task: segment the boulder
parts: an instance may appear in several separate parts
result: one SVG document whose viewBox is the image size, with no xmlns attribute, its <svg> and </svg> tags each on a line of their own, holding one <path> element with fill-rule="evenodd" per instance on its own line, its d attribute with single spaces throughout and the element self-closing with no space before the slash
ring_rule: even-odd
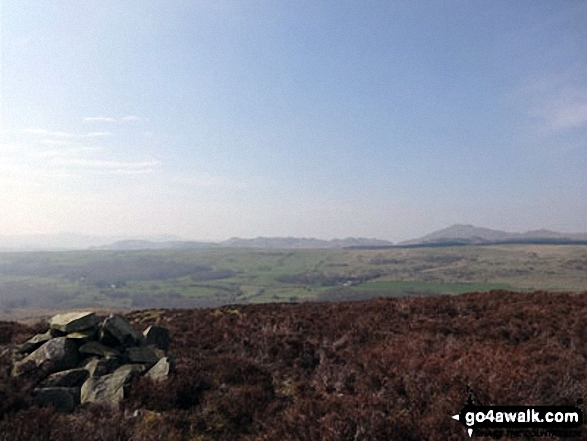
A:
<svg viewBox="0 0 587 441">
<path fill-rule="evenodd" d="M 78 363 L 79 357 L 76 345 L 73 341 L 64 337 L 59 337 L 50 340 L 44 344 L 22 360 L 14 365 L 13 372 L 15 377 L 35 368 L 42 369 L 46 375 L 63 370 L 70 369 L 76 367 Z"/>
<path fill-rule="evenodd" d="M 169 346 L 169 332 L 166 328 L 157 326 L 149 326 L 143 333 L 145 340 L 146 345 L 152 345 L 164 351 L 167 351 Z"/>
<path fill-rule="evenodd" d="M 48 341 L 52 339 L 52 336 L 49 330 L 45 334 L 38 334 L 33 337 L 22 344 L 18 349 L 19 353 L 29 354 L 35 350 Z"/>
<path fill-rule="evenodd" d="M 82 345 L 79 349 L 80 354 L 85 355 L 96 355 L 108 358 L 114 358 L 119 356 L 120 352 L 115 348 L 110 347 L 95 341 L 88 341 Z"/>
<path fill-rule="evenodd" d="M 171 371 L 172 365 L 171 359 L 168 357 L 163 357 L 144 375 L 150 378 L 154 381 L 161 381 L 167 379 Z"/>
<path fill-rule="evenodd" d="M 88 361 L 83 368 L 88 371 L 90 377 L 98 377 L 106 375 L 111 373 L 119 367 L 119 363 L 117 359 L 113 358 L 109 358 L 103 359 L 94 358 Z"/>
<path fill-rule="evenodd" d="M 90 329 L 74 332 L 67 334 L 67 338 L 74 339 L 80 341 L 86 341 L 93 340 L 97 339 L 98 333 L 98 329 L 96 328 L 90 328 Z"/>
<path fill-rule="evenodd" d="M 45 406 L 51 406 L 60 411 L 69 413 L 73 411 L 79 402 L 80 396 L 80 388 L 56 387 L 51 387 L 47 388 L 38 388 L 33 390 L 35 405 L 42 407 Z"/>
<path fill-rule="evenodd" d="M 147 346 L 143 346 L 141 347 L 130 347 L 126 349 L 125 354 L 125 358 L 128 362 L 133 363 L 139 363 L 148 364 L 152 365 L 158 362 L 165 354 L 160 350 L 156 348 Z"/>
<path fill-rule="evenodd" d="M 140 336 L 130 323 L 126 317 L 119 315 L 112 315 L 103 322 L 101 339 L 104 343 L 108 343 L 113 337 L 119 344 L 128 345 L 135 345 L 140 340 Z"/>
<path fill-rule="evenodd" d="M 70 312 L 72 313 L 59 314 L 50 319 L 49 325 L 51 329 L 66 333 L 81 331 L 94 327 L 97 323 L 97 319 L 94 312 Z"/>
<path fill-rule="evenodd" d="M 81 387 L 82 385 L 90 375 L 87 369 L 77 368 L 54 373 L 46 378 L 40 385 L 40 387 L 47 388 L 64 388 Z"/>
<path fill-rule="evenodd" d="M 125 385 L 126 387 L 134 375 L 138 375 L 144 371 L 143 367 L 139 365 L 126 365 L 119 368 L 111 374 L 100 377 L 90 377 L 83 385 L 81 389 L 81 403 L 96 403 L 114 406 L 121 402 L 125 395 Z"/>
</svg>

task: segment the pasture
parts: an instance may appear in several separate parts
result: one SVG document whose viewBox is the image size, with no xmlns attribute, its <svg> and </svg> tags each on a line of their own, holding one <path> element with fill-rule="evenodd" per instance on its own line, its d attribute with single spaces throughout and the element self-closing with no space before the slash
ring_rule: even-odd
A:
<svg viewBox="0 0 587 441">
<path fill-rule="evenodd" d="M 500 289 L 523 291 L 545 290 L 578 292 L 587 290 L 587 246 L 543 245 L 498 245 L 452 247 L 320 250 L 231 249 L 108 251 L 0 253 L 0 315 L 5 318 L 24 311 L 81 308 L 128 309 L 194 307 L 255 303 L 348 300 L 358 300 L 376 297 L 392 297 L 449 294 Z"/>
</svg>

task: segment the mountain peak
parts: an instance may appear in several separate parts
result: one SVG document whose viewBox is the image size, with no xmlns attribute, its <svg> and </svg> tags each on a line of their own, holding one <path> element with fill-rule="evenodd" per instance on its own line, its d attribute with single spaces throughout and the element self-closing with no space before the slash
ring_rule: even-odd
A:
<svg viewBox="0 0 587 441">
<path fill-rule="evenodd" d="M 515 233 L 481 227 L 477 227 L 469 224 L 454 224 L 446 228 L 434 232 L 417 239 L 408 240 L 400 243 L 400 245 L 429 244 L 456 241 L 465 241 L 471 244 L 478 244 L 505 241 L 528 240 L 534 239 L 539 240 L 551 239 L 554 240 L 585 240 L 587 236 L 584 234 L 565 234 L 545 229 L 541 229 L 519 233 Z"/>
</svg>

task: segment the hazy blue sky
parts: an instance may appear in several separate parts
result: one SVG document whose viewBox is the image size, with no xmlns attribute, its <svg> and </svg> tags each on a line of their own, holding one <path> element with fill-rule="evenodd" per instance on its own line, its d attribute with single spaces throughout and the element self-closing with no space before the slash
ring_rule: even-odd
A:
<svg viewBox="0 0 587 441">
<path fill-rule="evenodd" d="M 361 236 L 398 240 L 418 236 L 457 222 L 516 231 L 545 228 L 563 231 L 587 231 L 587 3 L 582 0 L 309 1 L 55 0 L 3 0 L 1 6 L 0 234 L 75 232 L 90 234 L 173 234 L 192 239 L 222 239 L 234 236 L 312 236 L 322 238 Z"/>
</svg>

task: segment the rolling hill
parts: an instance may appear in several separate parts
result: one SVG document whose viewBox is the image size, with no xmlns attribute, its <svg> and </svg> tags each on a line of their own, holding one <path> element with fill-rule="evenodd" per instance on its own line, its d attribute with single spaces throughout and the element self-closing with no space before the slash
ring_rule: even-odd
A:
<svg viewBox="0 0 587 441">
<path fill-rule="evenodd" d="M 587 233 L 562 233 L 544 229 L 529 231 L 522 233 L 509 232 L 462 224 L 455 224 L 447 228 L 439 230 L 416 239 L 400 242 L 398 246 L 446 244 L 479 245 L 501 243 L 530 243 L 534 242 L 539 243 L 574 243 L 587 241 Z"/>
</svg>

